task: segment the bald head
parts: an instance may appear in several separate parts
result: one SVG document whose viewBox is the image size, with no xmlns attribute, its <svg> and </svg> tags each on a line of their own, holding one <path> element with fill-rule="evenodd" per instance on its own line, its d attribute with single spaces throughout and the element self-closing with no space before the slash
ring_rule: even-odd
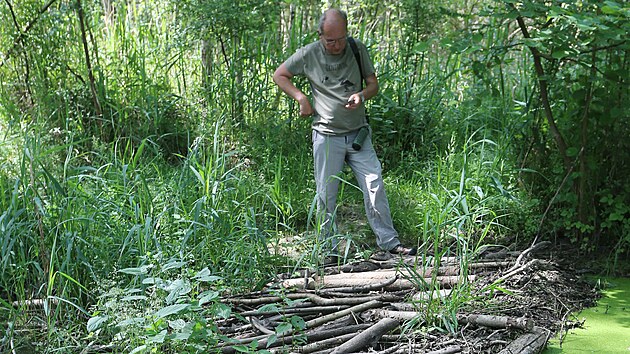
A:
<svg viewBox="0 0 630 354">
<path fill-rule="evenodd" d="M 323 13 L 320 19 L 319 24 L 319 34 L 322 35 L 332 32 L 338 32 L 340 31 L 347 32 L 347 15 L 344 11 L 334 8 L 330 8 Z"/>
</svg>

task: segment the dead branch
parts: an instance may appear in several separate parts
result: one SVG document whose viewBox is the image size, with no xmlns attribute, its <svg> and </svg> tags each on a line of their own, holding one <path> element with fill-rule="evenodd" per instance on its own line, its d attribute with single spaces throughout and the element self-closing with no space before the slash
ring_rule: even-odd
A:
<svg viewBox="0 0 630 354">
<path fill-rule="evenodd" d="M 311 343 L 301 347 L 300 351 L 303 353 L 312 353 L 320 351 L 329 348 L 338 346 L 346 342 L 356 336 L 356 333 L 352 333 L 343 335 L 322 340 L 317 342 Z"/>
<path fill-rule="evenodd" d="M 396 276 L 390 279 L 386 279 L 383 281 L 374 283 L 370 283 L 363 285 L 359 285 L 347 287 L 334 288 L 330 288 L 319 290 L 319 294 L 342 293 L 358 293 L 374 291 L 380 290 L 389 286 L 393 284 L 399 278 Z"/>
<path fill-rule="evenodd" d="M 376 279 L 388 279 L 387 276 L 391 276 L 396 277 L 396 273 L 376 272 L 365 272 L 373 274 L 365 274 L 355 277 L 351 276 L 359 273 L 331 275 L 316 280 L 319 287 L 324 288 L 334 288 L 348 286 L 360 286 L 365 283 L 370 282 Z M 433 280 L 432 278 L 422 278 L 423 280 L 412 281 L 413 277 L 409 277 L 408 279 L 397 279 L 389 285 L 384 288 L 389 291 L 396 290 L 414 289 L 422 286 L 422 282 L 428 284 L 432 284 Z M 450 287 L 461 282 L 461 277 L 457 276 L 439 276 L 434 280 L 442 287 Z M 468 275 L 468 281 L 474 281 L 475 275 Z"/>
<path fill-rule="evenodd" d="M 365 302 L 347 309 L 310 320 L 305 323 L 305 329 L 313 328 L 350 314 L 362 312 L 369 309 L 382 306 L 382 302 L 375 300 L 370 300 L 372 301 Z M 220 348 L 223 353 L 232 353 L 236 350 L 230 345 L 238 345 L 247 344 L 256 341 L 261 345 L 265 345 L 265 346 L 271 335 L 264 335 L 260 336 L 252 337 L 237 340 L 233 343 L 226 343 L 226 346 Z M 278 341 L 279 340 L 293 333 L 289 330 L 284 332 L 276 333 Z"/>
<path fill-rule="evenodd" d="M 503 316 L 474 314 L 470 315 L 458 315 L 457 318 L 459 324 L 463 325 L 468 324 L 493 328 L 515 328 L 528 331 L 532 329 L 534 326 L 533 320 L 528 318 L 520 317 L 519 318 Z"/>
<path fill-rule="evenodd" d="M 536 265 L 540 264 L 540 260 L 538 259 L 534 259 L 519 267 L 512 269 L 505 274 L 498 278 L 494 283 L 500 283 L 517 274 L 522 272 L 527 269 L 531 268 Z"/>
<path fill-rule="evenodd" d="M 228 303 L 235 305 L 240 305 L 255 306 L 274 303 L 280 303 L 284 301 L 284 299 L 295 300 L 299 300 L 301 299 L 308 300 L 315 304 L 322 306 L 330 306 L 355 305 L 367 302 L 372 300 L 376 300 L 386 302 L 392 302 L 399 301 L 400 297 L 393 294 L 381 294 L 368 296 L 356 297 L 336 298 L 330 299 L 322 297 L 314 293 L 304 292 L 298 292 L 296 293 L 289 293 L 281 297 L 273 296 L 256 298 L 252 299 L 246 298 L 234 298 L 224 300 Z"/>
<path fill-rule="evenodd" d="M 335 305 L 333 306 L 313 306 L 296 308 L 290 307 L 280 309 L 273 311 L 274 310 L 266 311 L 261 311 L 257 310 L 240 312 L 240 315 L 244 317 L 251 316 L 261 316 L 279 314 L 285 315 L 294 314 L 302 314 L 325 313 L 329 313 L 339 311 L 345 309 L 349 307 L 349 305 Z"/>
<path fill-rule="evenodd" d="M 532 331 L 524 334 L 519 337 L 515 340 L 510 343 L 506 348 L 499 352 L 499 354 L 535 354 L 540 353 L 546 344 L 548 339 L 548 335 L 547 331 L 539 327 L 534 327 Z"/>
<path fill-rule="evenodd" d="M 332 353 L 335 354 L 350 353 L 360 349 L 372 346 L 379 340 L 382 335 L 394 329 L 399 325 L 399 321 L 391 318 L 383 318 L 377 323 L 336 348 Z"/>
</svg>

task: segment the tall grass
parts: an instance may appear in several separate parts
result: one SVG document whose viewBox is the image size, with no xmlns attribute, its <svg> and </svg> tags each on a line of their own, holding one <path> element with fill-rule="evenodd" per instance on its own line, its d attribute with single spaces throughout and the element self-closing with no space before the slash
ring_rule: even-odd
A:
<svg viewBox="0 0 630 354">
<path fill-rule="evenodd" d="M 224 28 L 227 34 L 206 31 L 220 18 L 224 27 L 232 24 L 213 2 L 119 2 L 107 23 L 102 23 L 103 9 L 95 2 L 86 7 L 98 94 L 104 108 L 100 116 L 93 107 L 73 9 L 59 6 L 34 29 L 21 57 L 13 58 L 0 72 L 0 155 L 3 169 L 0 173 L 0 322 L 5 323 L 0 350 L 12 341 L 26 348 L 39 341 L 38 350 L 72 351 L 90 342 L 149 349 L 168 343 L 173 351 L 210 346 L 218 335 L 207 318 L 226 316 L 230 310 L 218 301 L 219 294 L 260 289 L 274 272 L 300 264 L 268 251 L 285 236 L 303 235 L 309 247 L 303 254 L 305 260 L 317 246 L 313 230 L 313 179 L 309 120 L 298 117 L 296 104 L 279 92 L 270 79 L 273 70 L 298 47 L 315 40 L 316 12 L 322 4 L 312 3 L 300 10 L 285 2 L 267 13 L 283 19 L 265 24 L 264 30 Z M 351 25 L 351 33 L 369 45 L 382 89 L 369 108 L 376 147 L 385 167 L 386 185 L 396 226 L 405 242 L 420 246 L 425 261 L 456 255 L 464 272 L 485 244 L 532 236 L 538 200 L 527 194 L 534 188 L 523 188 L 523 169 L 516 163 L 530 152 L 522 144 L 534 125 L 530 75 L 526 56 L 507 51 L 511 29 L 495 19 L 466 18 L 482 32 L 446 30 L 454 19 L 440 12 L 432 23 L 446 31 L 438 39 L 421 20 L 405 17 L 407 10 L 425 3 L 410 1 L 395 6 L 351 7 L 350 15 L 375 18 Z M 450 297 L 422 303 L 425 324 L 455 329 L 454 315 L 471 294 L 465 281 Z M 366 227 L 339 231 L 346 240 L 346 256 L 359 258 L 374 251 L 373 237 Z M 363 213 L 362 199 L 349 176 L 344 175 L 339 207 Z M 210 70 L 202 71 L 201 41 L 208 45 Z M 28 300 L 45 299 L 46 307 L 27 312 Z M 210 7 L 219 18 L 208 17 L 197 4 Z M 435 280 L 418 285 L 436 290 Z M 611 200 L 610 210 L 621 207 L 623 202 Z M 177 332 L 175 338 L 164 335 L 168 328 Z M 34 312 L 38 328 L 27 321 Z M 307 83 L 299 80 L 298 85 L 308 91 Z M 204 311 L 197 308 L 205 303 L 212 305 Z M 85 334 L 85 339 L 76 340 L 76 333 Z M 400 27 L 390 18 L 401 18 Z M 68 31 L 45 32 L 62 27 Z"/>
</svg>

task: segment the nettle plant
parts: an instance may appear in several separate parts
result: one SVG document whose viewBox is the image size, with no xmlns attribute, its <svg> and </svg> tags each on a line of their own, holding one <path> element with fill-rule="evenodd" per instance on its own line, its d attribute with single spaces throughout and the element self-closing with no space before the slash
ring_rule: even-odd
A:
<svg viewBox="0 0 630 354">
<path fill-rule="evenodd" d="M 123 280 L 131 279 L 127 286 L 120 286 L 121 280 L 107 287 L 87 324 L 89 335 L 96 342 L 106 341 L 107 345 L 132 353 L 175 350 L 179 352 L 196 351 L 205 351 L 215 346 L 219 339 L 215 320 L 226 319 L 232 315 L 231 308 L 218 300 L 222 287 L 222 278 L 211 274 L 208 268 L 197 271 L 186 268 L 187 262 L 176 260 L 172 260 L 162 264 L 150 264 L 135 268 L 127 268 L 117 271 Z"/>
</svg>

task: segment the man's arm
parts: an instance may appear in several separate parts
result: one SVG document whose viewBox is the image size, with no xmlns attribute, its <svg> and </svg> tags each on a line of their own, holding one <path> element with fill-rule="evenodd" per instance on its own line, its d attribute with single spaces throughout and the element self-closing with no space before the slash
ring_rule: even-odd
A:
<svg viewBox="0 0 630 354">
<path fill-rule="evenodd" d="M 300 106 L 300 116 L 311 116 L 314 112 L 311 104 L 307 96 L 294 85 L 291 80 L 293 76 L 286 67 L 284 63 L 278 67 L 274 73 L 273 77 L 273 81 L 277 84 L 279 88 L 289 96 L 296 100 Z"/>
</svg>

